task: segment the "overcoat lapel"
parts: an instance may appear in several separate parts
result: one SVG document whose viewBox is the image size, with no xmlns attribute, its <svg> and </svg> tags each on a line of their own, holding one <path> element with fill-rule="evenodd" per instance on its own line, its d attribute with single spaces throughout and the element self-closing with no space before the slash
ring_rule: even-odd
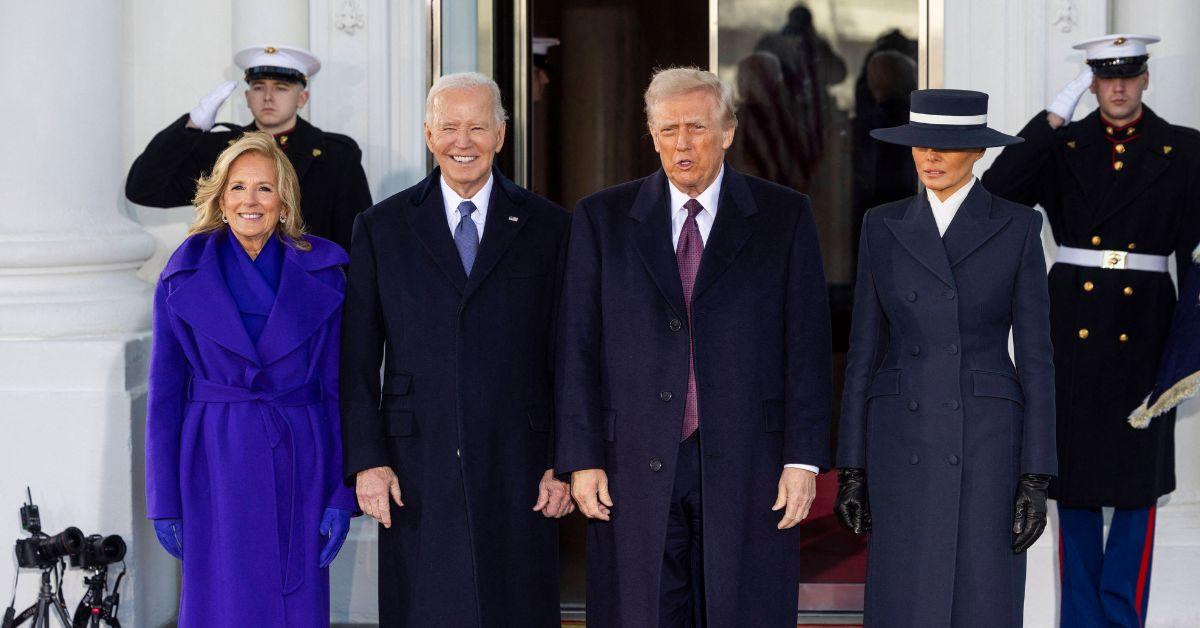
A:
<svg viewBox="0 0 1200 628">
<path fill-rule="evenodd" d="M 481 243 L 472 271 L 466 281 L 464 292 L 464 302 L 479 288 L 528 221 L 530 214 L 525 204 L 525 192 L 501 174 L 497 169 L 493 169 L 493 184 Z"/>
<path fill-rule="evenodd" d="M 221 238 L 220 234 L 215 233 L 208 236 L 194 273 L 168 296 L 167 303 L 171 310 L 195 330 L 220 345 L 256 364 L 260 364 L 260 358 L 241 321 L 240 315 L 222 275 L 217 254 L 217 247 Z"/>
<path fill-rule="evenodd" d="M 410 200 L 414 207 L 408 214 L 411 227 L 424 247 L 435 263 L 460 294 L 464 292 L 467 279 L 462 263 L 449 230 L 440 183 L 440 170 L 435 168 L 422 185 L 412 195 Z"/>
<path fill-rule="evenodd" d="M 753 233 L 752 216 L 758 211 L 744 176 L 726 164 L 715 221 L 708 240 L 705 244 L 693 291 L 693 302 L 728 268 Z"/>
<path fill-rule="evenodd" d="M 925 192 L 923 191 L 913 197 L 904 216 L 899 219 L 884 218 L 884 221 L 894 236 L 908 252 L 913 257 L 948 286 L 955 287 L 944 245 L 940 236 Z"/>
<path fill-rule="evenodd" d="M 1168 140 L 1167 135 L 1170 126 L 1146 108 L 1141 124 L 1144 128 L 1144 135 L 1136 141 L 1143 143 L 1135 158 L 1130 172 L 1125 172 L 1128 176 L 1115 186 L 1101 207 L 1101 211 L 1096 214 L 1092 225 L 1093 231 L 1102 223 L 1125 208 L 1159 178 L 1167 169 L 1171 163 L 1170 159 L 1162 150 Z"/>
<path fill-rule="evenodd" d="M 297 251 L 292 245 L 284 244 L 284 258 L 276 300 L 257 344 L 257 351 L 264 367 L 290 353 L 313 335 L 342 304 L 343 294 L 312 276 L 298 256 L 307 254 Z"/>
<path fill-rule="evenodd" d="M 677 317 L 685 319 L 685 312 L 682 287 L 676 257 L 671 245 L 672 235 L 667 188 L 668 182 L 665 174 L 661 169 L 643 181 L 629 215 L 638 223 L 634 228 L 634 236 L 639 254 L 651 277 Z"/>
<path fill-rule="evenodd" d="M 990 213 L 992 202 L 992 196 L 983 186 L 981 182 L 976 181 L 948 227 L 942 240 L 951 269 L 960 263 L 995 235 L 1010 222 L 1010 217 L 991 218 Z"/>
</svg>

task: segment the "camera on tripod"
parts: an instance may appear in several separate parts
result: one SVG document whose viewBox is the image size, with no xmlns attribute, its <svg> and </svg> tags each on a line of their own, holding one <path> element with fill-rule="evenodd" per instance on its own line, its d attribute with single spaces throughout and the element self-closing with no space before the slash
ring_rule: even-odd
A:
<svg viewBox="0 0 1200 628">
<path fill-rule="evenodd" d="M 107 586 L 109 565 L 124 561 L 127 547 L 120 535 L 103 536 L 98 534 L 86 536 L 76 527 L 69 527 L 52 537 L 43 532 L 39 511 L 27 489 L 28 502 L 20 508 L 21 527 L 31 534 L 31 538 L 16 540 L 15 553 L 19 568 L 41 570 L 41 584 L 37 601 L 18 615 L 14 604 L 5 610 L 0 628 L 15 628 L 28 621 L 36 628 L 49 627 L 52 618 L 57 619 L 63 628 L 84 628 L 97 627 L 103 622 L 114 628 L 121 628 L 116 616 L 120 599 L 118 589 L 125 574 L 124 567 L 118 576 L 110 594 Z M 65 560 L 69 560 L 71 567 L 86 570 L 84 579 L 87 590 L 72 619 L 68 614 L 62 588 L 62 580 L 66 570 Z"/>
</svg>

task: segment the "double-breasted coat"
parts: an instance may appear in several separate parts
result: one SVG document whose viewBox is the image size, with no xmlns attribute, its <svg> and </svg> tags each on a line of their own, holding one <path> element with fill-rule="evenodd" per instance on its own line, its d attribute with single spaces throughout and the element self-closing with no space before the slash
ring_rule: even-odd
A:
<svg viewBox="0 0 1200 628">
<path fill-rule="evenodd" d="M 1052 332 L 1055 351 L 1060 474 L 1051 485 L 1051 495 L 1067 506 L 1140 508 L 1153 505 L 1159 496 L 1174 491 L 1174 412 L 1158 417 L 1145 429 L 1131 428 L 1126 419 L 1152 391 L 1176 301 L 1176 290 L 1168 273 L 1109 269 L 1055 263 L 1049 274 Z M 1188 272 L 1190 255 L 1200 236 L 1200 137 L 1191 129 L 1170 125 L 1145 106 L 1141 122 L 1110 135 L 1098 111 L 1055 131 L 1047 122 L 1045 112 L 1038 113 L 1019 134 L 1026 142 L 1006 147 L 981 180 L 994 194 L 1025 205 L 1044 207 L 1057 245 L 1176 257 L 1181 272 Z"/>
<path fill-rule="evenodd" d="M 426 180 L 361 213 L 355 227 L 343 337 L 342 397 L 346 479 L 352 483 L 357 471 L 387 465 L 397 473 L 404 506 L 391 505 L 391 529 L 380 528 L 380 622 L 382 626 L 557 626 L 559 622 L 557 521 L 532 511 L 542 474 L 551 467 L 553 308 L 569 216 L 563 209 L 521 188 L 493 169 L 494 180 L 478 254 L 469 277 L 465 272 L 450 231 L 440 185 L 440 171 L 435 169 Z"/>
<path fill-rule="evenodd" d="M 189 236 L 167 262 L 156 287 L 146 429 L 146 486 L 148 518 L 181 518 L 184 526 L 182 595 L 179 612 L 179 626 L 255 626 L 285 628 L 329 626 L 328 570 L 318 567 L 324 539 L 318 528 L 326 507 L 356 510 L 354 493 L 342 484 L 338 398 L 338 337 L 345 282 L 340 266 L 348 260 L 341 248 L 321 238 L 307 237 L 313 248 L 305 253 L 285 243 L 278 292 L 258 342 L 251 342 L 219 265 L 220 246 L 239 246 L 225 231 Z"/>
<path fill-rule="evenodd" d="M 361 162 L 363 153 L 353 139 L 344 135 L 327 132 L 298 117 L 293 131 L 275 138 L 297 172 L 301 188 L 301 210 L 308 232 L 329 239 L 345 249 L 349 249 L 354 216 L 371 205 L 370 189 Z M 131 166 L 126 182 L 125 193 L 130 201 L 146 206 L 167 208 L 191 204 L 196 190 L 196 181 L 205 173 L 210 172 L 219 154 L 246 132 L 258 130 L 253 122 L 245 126 L 220 124 L 229 128 L 206 131 L 186 127 L 189 117 L 186 113 L 155 136 Z"/>
<path fill-rule="evenodd" d="M 808 198 L 787 188 L 736 172 L 726 163 L 718 209 L 695 280 L 689 325 L 672 237 L 667 176 L 662 172 L 602 191 L 580 202 L 573 219 L 561 306 L 557 377 L 556 471 L 604 469 L 614 504 L 610 522 L 589 520 L 587 555 L 587 610 L 589 625 L 647 627 L 658 624 L 660 578 L 688 378 L 689 336 L 693 339 L 701 454 L 704 601 L 711 626 L 794 626 L 796 620 L 800 529 L 777 530 L 780 513 L 770 511 L 785 463 L 830 466 L 829 438 L 831 333 L 825 282 L 816 229 Z"/>
<path fill-rule="evenodd" d="M 1049 306 L 1039 216 L 1034 210 L 994 197 L 976 181 L 941 239 L 925 193 L 869 210 L 862 231 L 842 415 L 838 435 L 838 467 L 865 468 L 872 522 L 869 545 L 865 610 L 866 625 L 896 627 L 1009 627 L 1021 625 L 1026 559 L 1011 550 L 1015 492 L 1020 475 L 1056 473 L 1052 348 L 1049 333 Z M 1011 328 L 1017 364 L 1010 359 L 1007 343 Z"/>
</svg>

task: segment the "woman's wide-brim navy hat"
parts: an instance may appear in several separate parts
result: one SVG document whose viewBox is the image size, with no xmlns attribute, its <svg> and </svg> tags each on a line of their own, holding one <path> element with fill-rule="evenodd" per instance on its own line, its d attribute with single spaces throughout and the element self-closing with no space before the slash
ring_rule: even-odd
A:
<svg viewBox="0 0 1200 628">
<path fill-rule="evenodd" d="M 910 120 L 907 125 L 871 130 L 870 135 L 880 141 L 907 146 L 944 149 L 966 149 L 1004 146 L 1024 142 L 1023 138 L 1005 134 L 987 127 L 988 94 L 976 91 L 949 89 L 914 90 L 911 95 Z"/>
</svg>

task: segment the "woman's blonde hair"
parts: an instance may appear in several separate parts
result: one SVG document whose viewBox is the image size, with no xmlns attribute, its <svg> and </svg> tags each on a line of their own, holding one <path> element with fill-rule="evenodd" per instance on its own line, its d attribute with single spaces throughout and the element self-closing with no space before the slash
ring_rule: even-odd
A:
<svg viewBox="0 0 1200 628">
<path fill-rule="evenodd" d="M 245 133 L 218 156 L 211 172 L 201 177 L 197 182 L 197 188 L 193 203 L 197 215 L 189 228 L 189 234 L 214 232 L 229 227 L 222 219 L 221 197 L 227 185 L 232 165 L 237 158 L 249 153 L 259 154 L 272 160 L 275 166 L 277 191 L 283 206 L 280 216 L 287 219 L 278 225 L 275 232 L 281 239 L 298 249 L 306 251 L 311 250 L 311 244 L 304 239 L 305 227 L 300 209 L 300 189 L 298 177 L 289 159 L 279 148 L 270 134 L 259 131 Z"/>
</svg>

